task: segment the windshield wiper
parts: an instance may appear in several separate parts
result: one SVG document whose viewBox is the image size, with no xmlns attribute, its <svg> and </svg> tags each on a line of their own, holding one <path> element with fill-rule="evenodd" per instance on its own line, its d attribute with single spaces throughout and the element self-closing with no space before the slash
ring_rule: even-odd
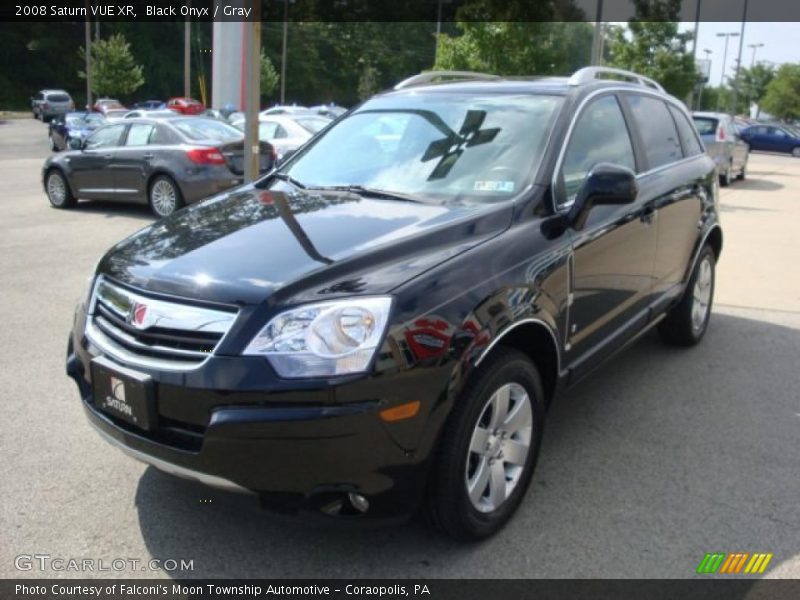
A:
<svg viewBox="0 0 800 600">
<path fill-rule="evenodd" d="M 308 189 L 306 185 L 291 176 L 286 173 L 276 173 L 272 176 L 280 180 L 288 182 L 293 185 L 293 186 L 303 190 Z"/>
<path fill-rule="evenodd" d="M 418 197 L 390 191 L 358 185 L 336 185 L 334 186 L 310 186 L 305 189 L 316 191 L 327 191 L 351 193 L 367 197 L 396 200 L 419 203 L 426 203 Z"/>
</svg>

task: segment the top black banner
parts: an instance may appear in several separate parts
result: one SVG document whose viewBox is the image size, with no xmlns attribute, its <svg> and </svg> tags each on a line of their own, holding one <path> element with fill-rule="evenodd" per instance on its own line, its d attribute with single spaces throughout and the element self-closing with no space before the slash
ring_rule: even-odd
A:
<svg viewBox="0 0 800 600">
<path fill-rule="evenodd" d="M 771 21 L 800 21 L 800 1 L 796 0 L 227 0 L 18 0 L 7 0 L 0 5 L 0 21 L 111 21 L 265 21 L 317 22 L 368 21 L 398 22 L 509 21 L 518 22 L 591 21 L 622 22 L 634 19 L 645 21 Z"/>
</svg>

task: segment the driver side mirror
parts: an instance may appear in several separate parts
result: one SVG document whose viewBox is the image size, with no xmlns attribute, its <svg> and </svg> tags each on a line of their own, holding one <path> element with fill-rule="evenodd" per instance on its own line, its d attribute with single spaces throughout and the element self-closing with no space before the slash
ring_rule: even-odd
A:
<svg viewBox="0 0 800 600">
<path fill-rule="evenodd" d="M 84 146 L 84 142 L 82 139 L 76 138 L 70 138 L 69 141 L 69 148 L 73 150 L 82 150 Z"/>
<path fill-rule="evenodd" d="M 625 167 L 609 163 L 599 163 L 590 172 L 577 194 L 574 202 L 567 216 L 568 223 L 576 230 L 581 230 L 584 226 L 589 214 L 594 206 L 603 205 L 620 205 L 634 202 L 638 193 L 638 187 L 634 172 Z"/>
</svg>

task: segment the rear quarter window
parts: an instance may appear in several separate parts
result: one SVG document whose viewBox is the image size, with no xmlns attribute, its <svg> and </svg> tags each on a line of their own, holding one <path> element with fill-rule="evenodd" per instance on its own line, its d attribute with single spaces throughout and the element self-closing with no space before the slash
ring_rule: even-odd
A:
<svg viewBox="0 0 800 600">
<path fill-rule="evenodd" d="M 66 102 L 70 101 L 69 95 L 65 94 L 48 94 L 47 99 L 51 102 Z"/>
<path fill-rule="evenodd" d="M 683 158 L 682 150 L 676 126 L 665 102 L 657 98 L 636 94 L 628 94 L 626 97 L 632 112 L 643 143 L 649 169 L 654 169 L 677 161 Z"/>
<path fill-rule="evenodd" d="M 680 110 L 675 107 L 670 105 L 669 110 L 675 121 L 679 135 L 684 151 L 684 156 L 694 156 L 703 152 L 703 148 L 699 141 L 695 132 L 695 128 L 685 115 Z"/>
</svg>

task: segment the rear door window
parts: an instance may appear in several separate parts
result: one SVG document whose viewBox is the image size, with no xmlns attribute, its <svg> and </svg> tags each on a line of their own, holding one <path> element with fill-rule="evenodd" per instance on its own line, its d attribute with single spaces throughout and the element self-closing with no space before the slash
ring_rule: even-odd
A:
<svg viewBox="0 0 800 600">
<path fill-rule="evenodd" d="M 125 144 L 127 146 L 141 146 L 146 145 L 150 142 L 150 138 L 154 129 L 153 125 L 140 123 L 136 123 L 131 125 L 130 129 L 129 129 Z"/>
<path fill-rule="evenodd" d="M 643 143 L 649 169 L 654 169 L 682 159 L 682 151 L 676 126 L 664 102 L 658 98 L 636 94 L 627 94 L 626 97 L 630 106 Z"/>
<path fill-rule="evenodd" d="M 694 156 L 703 152 L 703 148 L 698 139 L 694 128 L 682 111 L 670 105 L 669 109 L 675 121 L 684 151 L 684 156 Z"/>
<path fill-rule="evenodd" d="M 87 139 L 85 147 L 88 150 L 114 147 L 118 146 L 122 133 L 126 126 L 121 124 L 101 128 L 97 130 Z"/>
</svg>

